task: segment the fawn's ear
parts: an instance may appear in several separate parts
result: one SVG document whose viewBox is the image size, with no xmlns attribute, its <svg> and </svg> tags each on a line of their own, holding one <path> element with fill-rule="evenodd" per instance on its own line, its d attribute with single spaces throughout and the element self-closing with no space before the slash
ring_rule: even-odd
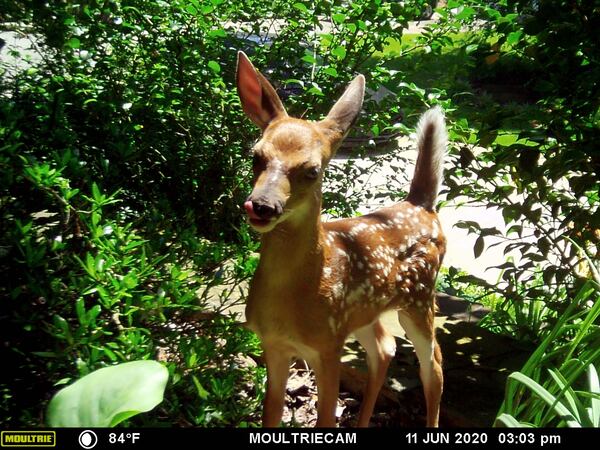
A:
<svg viewBox="0 0 600 450">
<path fill-rule="evenodd" d="M 325 119 L 320 122 L 320 125 L 330 137 L 334 147 L 340 144 L 355 121 L 362 107 L 364 97 L 365 85 L 365 79 L 363 75 L 358 75 L 348 86 L 344 93 L 332 108 Z"/>
<path fill-rule="evenodd" d="M 266 128 L 271 121 L 278 117 L 283 117 L 288 116 L 280 99 L 275 90 L 266 78 L 258 71 L 254 67 L 244 52 L 239 51 L 238 56 L 236 77 L 238 93 L 244 111 L 251 120 L 263 130 Z"/>
</svg>

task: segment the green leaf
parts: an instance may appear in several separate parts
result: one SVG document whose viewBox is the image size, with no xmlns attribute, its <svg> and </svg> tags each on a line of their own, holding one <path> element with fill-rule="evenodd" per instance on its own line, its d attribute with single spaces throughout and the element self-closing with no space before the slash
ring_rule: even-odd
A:
<svg viewBox="0 0 600 450">
<path fill-rule="evenodd" d="M 593 364 L 588 365 L 588 379 L 589 389 L 590 393 L 596 394 L 600 394 L 600 383 L 597 372 Z M 591 420 L 594 427 L 600 426 L 600 400 L 596 398 L 591 398 L 591 406 L 589 415 Z"/>
<path fill-rule="evenodd" d="M 302 12 L 307 13 L 308 13 L 308 8 L 302 3 L 296 3 L 292 6 Z"/>
<path fill-rule="evenodd" d="M 227 33 L 224 29 L 220 28 L 214 30 L 212 30 L 207 34 L 211 37 L 223 37 L 221 38 L 227 37 Z"/>
<path fill-rule="evenodd" d="M 476 12 L 475 9 L 468 7 L 463 8 L 455 17 L 460 20 L 468 19 L 473 16 Z"/>
<path fill-rule="evenodd" d="M 101 203 L 103 199 L 103 197 L 97 184 L 96 183 L 92 183 L 92 193 L 94 200 L 98 202 L 99 203 Z"/>
<path fill-rule="evenodd" d="M 519 42 L 523 33 L 521 32 L 523 31 L 517 31 L 509 33 L 506 40 L 508 44 L 513 45 L 513 46 Z"/>
<path fill-rule="evenodd" d="M 496 419 L 494 426 L 503 426 L 511 428 L 516 428 L 524 426 L 519 421 L 509 414 L 504 413 L 499 415 Z"/>
<path fill-rule="evenodd" d="M 340 59 L 344 59 L 346 56 L 346 49 L 343 47 L 339 46 L 332 50 L 332 54 Z"/>
<path fill-rule="evenodd" d="M 324 95 L 321 89 L 313 83 L 313 85 L 307 92 L 311 94 L 319 96 L 323 96 Z"/>
<path fill-rule="evenodd" d="M 219 63 L 213 60 L 210 60 L 207 64 L 210 69 L 214 72 L 218 74 L 222 71 L 221 70 Z"/>
<path fill-rule="evenodd" d="M 570 411 L 577 421 L 579 423 L 581 423 L 581 418 L 579 415 L 578 400 L 574 394 L 573 390 L 568 384 L 568 382 L 562 375 L 558 370 L 548 369 L 549 373 L 553 379 L 560 389 L 562 395 L 566 400 Z M 560 393 L 557 397 L 557 400 L 561 398 Z"/>
<path fill-rule="evenodd" d="M 475 258 L 478 258 L 482 253 L 484 249 L 484 240 L 483 236 L 479 236 L 476 241 L 473 249 Z"/>
<path fill-rule="evenodd" d="M 465 47 L 465 52 L 468 56 L 469 55 L 478 49 L 479 46 L 476 44 L 470 44 Z"/>
<path fill-rule="evenodd" d="M 82 298 L 78 298 L 75 302 L 75 307 L 77 315 L 79 321 L 81 325 L 86 325 L 85 305 Z"/>
<path fill-rule="evenodd" d="M 163 400 L 164 391 L 168 378 L 168 370 L 158 362 L 152 361 L 135 361 L 99 369 L 89 374 L 67 387 L 59 391 L 52 399 L 48 407 L 47 418 L 49 427 L 113 427 L 124 420 L 137 414 L 151 410 Z"/>
<path fill-rule="evenodd" d="M 192 375 L 192 379 L 197 391 L 198 395 L 200 399 L 205 400 L 209 397 L 209 392 L 203 387 L 198 379 L 195 375 Z"/>
<path fill-rule="evenodd" d="M 80 47 L 80 45 L 81 43 L 79 39 L 75 37 L 73 37 L 67 41 L 67 45 L 72 48 L 75 49 L 81 48 Z"/>
<path fill-rule="evenodd" d="M 346 15 L 344 14 L 339 13 L 331 15 L 334 22 L 339 24 L 343 23 L 346 19 Z"/>
<path fill-rule="evenodd" d="M 101 311 L 101 306 L 99 305 L 95 305 L 87 312 L 88 324 L 94 321 L 100 313 Z"/>
<path fill-rule="evenodd" d="M 312 64 L 316 63 L 316 60 L 312 55 L 307 53 L 301 59 L 306 62 L 310 64 Z"/>
</svg>

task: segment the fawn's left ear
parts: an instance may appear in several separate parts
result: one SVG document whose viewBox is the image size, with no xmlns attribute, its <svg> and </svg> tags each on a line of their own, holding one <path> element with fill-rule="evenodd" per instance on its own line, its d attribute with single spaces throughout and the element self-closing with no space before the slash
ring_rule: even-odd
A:
<svg viewBox="0 0 600 450">
<path fill-rule="evenodd" d="M 287 114 L 281 101 L 275 90 L 266 78 L 258 71 L 254 67 L 244 52 L 239 50 L 236 76 L 237 82 L 238 94 L 242 104 L 243 110 L 250 119 L 263 130 L 268 126 L 270 122 L 279 117 L 286 117 Z"/>
<path fill-rule="evenodd" d="M 344 93 L 329 112 L 326 118 L 319 123 L 319 124 L 331 138 L 333 148 L 337 147 L 342 141 L 356 120 L 361 109 L 364 97 L 365 85 L 365 78 L 361 73 L 349 84 Z"/>
</svg>

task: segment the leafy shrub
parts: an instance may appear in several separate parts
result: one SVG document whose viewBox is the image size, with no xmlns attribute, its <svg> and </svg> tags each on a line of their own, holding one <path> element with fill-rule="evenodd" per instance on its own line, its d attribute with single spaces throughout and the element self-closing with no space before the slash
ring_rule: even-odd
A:
<svg viewBox="0 0 600 450">
<path fill-rule="evenodd" d="M 223 389 L 233 390 L 261 376 L 261 371 L 238 364 L 238 353 L 257 353 L 257 342 L 250 333 L 240 329 L 231 318 L 215 316 L 196 322 L 190 315 L 207 308 L 206 301 L 199 301 L 198 289 L 215 284 L 214 276 L 206 268 L 220 263 L 222 256 L 231 253 L 223 245 L 192 241 L 171 243 L 167 252 L 163 244 L 144 240 L 123 215 L 117 212 L 111 216 L 105 211 L 118 203 L 118 197 L 104 195 L 94 183 L 88 196 L 70 188 L 68 181 L 60 176 L 61 170 L 48 169 L 47 165 L 25 164 L 23 180 L 29 182 L 32 195 L 43 193 L 39 207 L 51 199 L 44 213 L 34 213 L 28 222 L 17 221 L 11 233 L 12 266 L 4 265 L 14 276 L 4 284 L 3 300 L 11 315 L 3 318 L 2 325 L 7 332 L 7 344 L 2 355 L 8 366 L 2 385 L 5 395 L 2 403 L 3 419 L 8 423 L 37 424 L 40 399 L 48 399 L 56 384 L 63 384 L 106 365 L 141 359 L 159 359 L 168 367 L 171 382 L 162 407 L 139 419 L 145 423 L 154 423 L 162 417 L 179 413 L 180 403 L 187 402 L 188 422 L 201 425 L 238 422 L 246 419 L 257 403 L 254 398 L 238 399 L 237 408 L 223 408 L 226 412 L 218 416 L 207 414 L 233 400 L 223 395 Z M 180 253 L 195 245 L 196 260 L 183 269 Z M 58 213 L 48 213 L 57 209 L 77 225 L 73 232 L 65 231 Z M 234 278 L 244 278 L 249 275 L 242 270 Z M 206 385 L 200 396 L 196 386 Z M 230 366 L 231 370 L 224 374 L 221 368 Z M 58 198 L 63 199 L 58 205 L 51 203 Z"/>
<path fill-rule="evenodd" d="M 599 257 L 600 234 L 597 156 L 593 150 L 598 131 L 598 67 L 589 62 L 598 58 L 593 27 L 600 19 L 599 12 L 586 2 L 569 3 L 561 1 L 535 2 L 509 0 L 493 3 L 477 1 L 448 3 L 448 10 L 442 12 L 441 28 L 473 26 L 477 33 L 466 34 L 470 61 L 470 87 L 476 95 L 457 93 L 453 105 L 460 118 L 453 126 L 451 134 L 455 141 L 452 157 L 453 170 L 447 173 L 446 182 L 449 199 L 501 210 L 507 229 L 483 228 L 476 222 L 463 222 L 462 227 L 479 236 L 473 250 L 477 258 L 487 246 L 506 243 L 506 252 L 517 251 L 520 258 L 509 257 L 495 266 L 502 270 L 502 278 L 494 287 L 472 277 L 463 277 L 462 281 L 477 284 L 504 297 L 506 306 L 527 317 L 531 312 L 544 319 L 531 324 L 532 332 L 542 337 L 550 328 L 539 329 L 547 320 L 552 324 L 567 306 L 566 298 L 573 298 L 590 274 Z"/>
</svg>

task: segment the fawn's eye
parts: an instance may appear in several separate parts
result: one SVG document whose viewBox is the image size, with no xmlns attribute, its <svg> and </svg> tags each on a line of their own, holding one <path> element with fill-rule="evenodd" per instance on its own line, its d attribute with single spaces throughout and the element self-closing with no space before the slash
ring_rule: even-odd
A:
<svg viewBox="0 0 600 450">
<path fill-rule="evenodd" d="M 306 170 L 305 174 L 306 178 L 310 179 L 314 179 L 318 178 L 319 175 L 321 170 L 320 171 L 320 167 L 316 166 L 314 166 L 307 169 Z"/>
</svg>

